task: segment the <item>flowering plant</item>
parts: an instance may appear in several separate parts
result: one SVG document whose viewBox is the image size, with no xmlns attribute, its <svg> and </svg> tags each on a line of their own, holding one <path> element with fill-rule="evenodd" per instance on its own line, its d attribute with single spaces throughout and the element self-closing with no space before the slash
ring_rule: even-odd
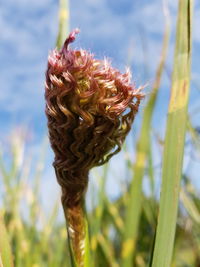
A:
<svg viewBox="0 0 200 267">
<path fill-rule="evenodd" d="M 76 239 L 76 244 L 72 246 L 78 256 L 74 258 L 80 258 L 80 243 L 84 235 L 82 219 L 83 212 L 81 207 L 88 182 L 88 172 L 92 167 L 101 165 L 108 161 L 113 155 L 120 151 L 123 142 L 130 129 L 141 100 L 144 96 L 141 92 L 141 88 L 136 89 L 134 84 L 131 84 L 131 75 L 128 69 L 125 74 L 122 74 L 111 66 L 107 59 L 101 60 L 95 59 L 91 53 L 85 50 L 75 50 L 69 49 L 69 44 L 75 40 L 75 35 L 80 31 L 76 29 L 69 34 L 69 35 L 60 51 L 56 49 L 51 52 L 48 59 L 48 65 L 46 73 L 46 84 L 45 88 L 46 108 L 46 113 L 48 121 L 49 136 L 52 148 L 55 154 L 54 166 L 56 173 L 57 179 L 62 189 L 62 201 L 67 221 L 70 226 L 71 234 L 71 239 Z M 76 236 L 75 232 L 83 233 L 80 239 L 80 234 Z"/>
</svg>

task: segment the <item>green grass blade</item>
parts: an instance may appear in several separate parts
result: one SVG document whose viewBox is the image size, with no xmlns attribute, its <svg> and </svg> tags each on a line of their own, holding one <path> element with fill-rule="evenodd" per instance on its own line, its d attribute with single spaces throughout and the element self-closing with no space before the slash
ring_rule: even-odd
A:
<svg viewBox="0 0 200 267">
<path fill-rule="evenodd" d="M 98 256 L 98 235 L 100 231 L 101 233 L 101 226 L 103 223 L 103 214 L 106 207 L 107 195 L 106 197 L 105 191 L 105 187 L 107 175 L 109 167 L 109 164 L 105 164 L 103 168 L 103 174 L 99 176 L 98 171 L 95 176 L 99 177 L 98 192 L 98 204 L 94 211 L 91 215 L 90 218 L 89 222 L 90 228 L 90 237 L 91 235 L 90 242 L 91 246 L 92 266 L 95 267 L 96 265 L 96 260 Z"/>
<path fill-rule="evenodd" d="M 160 85 L 161 78 L 163 71 L 167 52 L 169 37 L 169 21 L 166 13 L 166 24 L 163 42 L 161 57 L 157 70 L 154 84 L 148 101 L 146 106 L 144 110 L 143 120 L 141 129 L 141 133 L 139 139 L 137 143 L 136 152 L 136 161 L 133 168 L 134 176 L 130 187 L 130 194 L 128 202 L 126 211 L 125 224 L 122 247 L 122 261 L 121 266 L 126 267 L 132 267 L 133 255 L 135 251 L 136 242 L 138 231 L 139 222 L 142 206 L 142 179 L 144 175 L 145 168 L 146 162 L 148 156 L 150 144 L 150 130 L 154 107 L 157 99 L 158 90 Z"/>
<path fill-rule="evenodd" d="M 176 225 L 179 195 L 184 149 L 188 100 L 189 92 L 190 72 L 191 50 L 191 19 L 192 1 L 188 0 L 179 0 L 178 19 L 177 24 L 176 43 L 172 81 L 171 95 L 169 107 L 166 133 L 164 151 L 161 195 L 159 216 L 158 217 L 158 221 L 152 267 L 169 267 L 171 263 Z"/>
<path fill-rule="evenodd" d="M 193 143 L 193 144 L 195 147 L 195 149 L 200 150 L 200 136 L 195 128 L 193 127 L 190 116 L 188 114 L 187 123 L 187 130 L 191 137 L 191 139 Z"/>
<path fill-rule="evenodd" d="M 0 266 L 7 267 L 11 267 L 13 266 L 13 262 L 11 250 L 10 246 L 7 232 L 1 214 L 0 215 Z"/>
<path fill-rule="evenodd" d="M 115 228 L 120 234 L 123 233 L 124 225 L 123 221 L 121 217 L 121 215 L 118 209 L 119 209 L 119 205 L 116 204 L 118 203 L 114 203 L 114 204 L 107 201 L 108 202 L 104 205 L 106 205 L 107 211 L 108 212 L 110 216 L 110 220 L 112 221 Z"/>
<path fill-rule="evenodd" d="M 180 195 L 181 202 L 182 202 L 185 208 L 190 216 L 194 222 L 200 225 L 200 212 L 199 212 L 197 207 L 196 207 L 195 203 L 192 198 L 189 197 L 187 193 L 183 190 L 181 190 Z"/>
<path fill-rule="evenodd" d="M 68 33 L 69 33 L 69 0 L 60 0 L 59 9 L 59 29 L 56 44 L 57 48 L 60 49 L 64 42 L 66 38 Z"/>
<path fill-rule="evenodd" d="M 119 266 L 114 257 L 114 250 L 112 245 L 114 245 L 108 240 L 110 239 L 106 239 L 102 234 L 98 234 L 97 238 L 98 240 L 99 245 L 100 245 L 103 252 L 107 260 L 107 264 L 109 264 L 106 266 L 115 267 L 119 267 Z"/>
</svg>

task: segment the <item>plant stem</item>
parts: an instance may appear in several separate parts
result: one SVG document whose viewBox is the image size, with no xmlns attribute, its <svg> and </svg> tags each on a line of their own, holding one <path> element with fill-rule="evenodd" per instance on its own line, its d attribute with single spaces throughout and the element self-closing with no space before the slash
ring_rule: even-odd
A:
<svg viewBox="0 0 200 267">
<path fill-rule="evenodd" d="M 59 29 L 57 38 L 56 43 L 57 48 L 60 49 L 62 46 L 69 32 L 69 0 L 60 0 L 59 3 Z"/>
<path fill-rule="evenodd" d="M 67 224 L 70 252 L 71 256 L 72 264 L 73 267 L 89 267 L 90 256 L 89 243 L 88 226 L 85 209 L 84 208 L 84 203 L 83 201 L 72 207 L 67 207 L 63 202 L 63 207 Z"/>
<path fill-rule="evenodd" d="M 61 186 L 62 190 L 62 198 L 61 198 L 65 216 L 68 234 L 69 247 L 70 251 L 72 266 L 75 267 L 91 267 L 90 260 L 90 252 L 89 241 L 88 226 L 85 208 L 84 202 L 85 200 L 85 193 L 87 188 L 88 180 L 88 171 L 77 171 L 75 174 L 75 171 L 66 171 L 62 169 L 57 169 L 55 166 L 56 176 L 58 181 Z"/>
<path fill-rule="evenodd" d="M 164 151 L 161 194 L 160 207 L 156 236 L 152 267 L 169 267 L 171 264 L 173 250 L 177 216 L 179 198 L 180 184 L 182 169 L 184 151 L 188 101 L 189 95 L 190 72 L 191 50 L 191 22 L 192 16 L 191 12 L 192 8 L 192 0 L 179 0 L 179 6 L 177 26 L 176 43 L 172 81 L 171 95 L 169 107 L 166 133 Z"/>
</svg>

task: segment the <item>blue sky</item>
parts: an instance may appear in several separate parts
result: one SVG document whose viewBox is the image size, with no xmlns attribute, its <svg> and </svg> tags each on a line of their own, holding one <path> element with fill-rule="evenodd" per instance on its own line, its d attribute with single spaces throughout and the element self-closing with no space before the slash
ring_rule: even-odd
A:
<svg viewBox="0 0 200 267">
<path fill-rule="evenodd" d="M 44 113 L 44 76 L 48 52 L 54 48 L 58 27 L 58 0 L 8 0 L 0 2 L 0 27 L 1 31 L 0 46 L 0 57 L 1 61 L 0 68 L 0 113 L 1 129 L 0 138 L 3 143 L 11 131 L 20 125 L 24 125 L 32 135 L 31 146 L 36 153 L 46 133 L 46 119 Z M 99 58 L 107 57 L 112 59 L 113 65 L 123 71 L 126 65 L 130 64 L 133 75 L 133 80 L 139 85 L 149 83 L 146 89 L 147 95 L 152 84 L 161 49 L 164 26 L 164 18 L 161 0 L 76 0 L 70 2 L 70 28 L 80 27 L 81 32 L 72 47 L 87 49 L 91 51 Z M 166 119 L 166 114 L 169 97 L 170 81 L 170 74 L 172 70 L 177 1 L 169 0 L 168 5 L 171 18 L 171 36 L 168 57 L 153 121 L 154 129 L 163 137 Z M 200 101 L 200 77 L 199 73 L 200 51 L 200 36 L 199 32 L 200 20 L 200 3 L 196 3 L 194 14 L 192 79 L 191 96 L 189 111 L 193 113 L 193 122 L 197 126 L 200 118 L 198 109 Z M 143 105 L 136 121 L 135 132 L 140 122 Z M 45 177 L 53 175 L 53 170 L 45 172 Z M 52 159 L 52 155 L 49 151 L 48 158 L 48 165 Z M 52 190 L 54 183 L 53 178 L 48 186 Z M 113 165 L 121 160 L 118 156 L 113 161 Z M 198 177 L 194 175 L 194 179 L 197 183 Z M 200 169 L 195 162 L 195 168 Z M 159 152 L 155 152 L 158 159 Z M 111 180 L 110 186 L 114 185 Z"/>
</svg>

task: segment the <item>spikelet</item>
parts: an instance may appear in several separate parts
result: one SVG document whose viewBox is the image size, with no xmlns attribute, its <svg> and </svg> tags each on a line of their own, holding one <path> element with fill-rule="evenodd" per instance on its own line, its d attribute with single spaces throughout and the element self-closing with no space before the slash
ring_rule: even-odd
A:
<svg viewBox="0 0 200 267">
<path fill-rule="evenodd" d="M 58 181 L 62 188 L 63 192 L 63 201 L 66 206 L 71 207 L 79 203 L 87 187 L 88 177 L 88 172 L 92 167 L 101 165 L 108 161 L 113 155 L 120 151 L 123 142 L 130 129 L 141 100 L 143 96 L 140 88 L 136 89 L 134 84 L 131 84 L 131 75 L 128 69 L 124 75 L 116 69 L 114 69 L 106 59 L 102 60 L 95 59 L 91 53 L 85 50 L 73 50 L 68 48 L 69 44 L 75 40 L 75 36 L 80 30 L 74 29 L 66 40 L 61 50 L 56 49 L 51 52 L 48 59 L 48 65 L 46 73 L 46 84 L 45 88 L 46 108 L 46 113 L 48 121 L 49 136 L 52 148 L 55 154 L 54 165 Z"/>
</svg>

